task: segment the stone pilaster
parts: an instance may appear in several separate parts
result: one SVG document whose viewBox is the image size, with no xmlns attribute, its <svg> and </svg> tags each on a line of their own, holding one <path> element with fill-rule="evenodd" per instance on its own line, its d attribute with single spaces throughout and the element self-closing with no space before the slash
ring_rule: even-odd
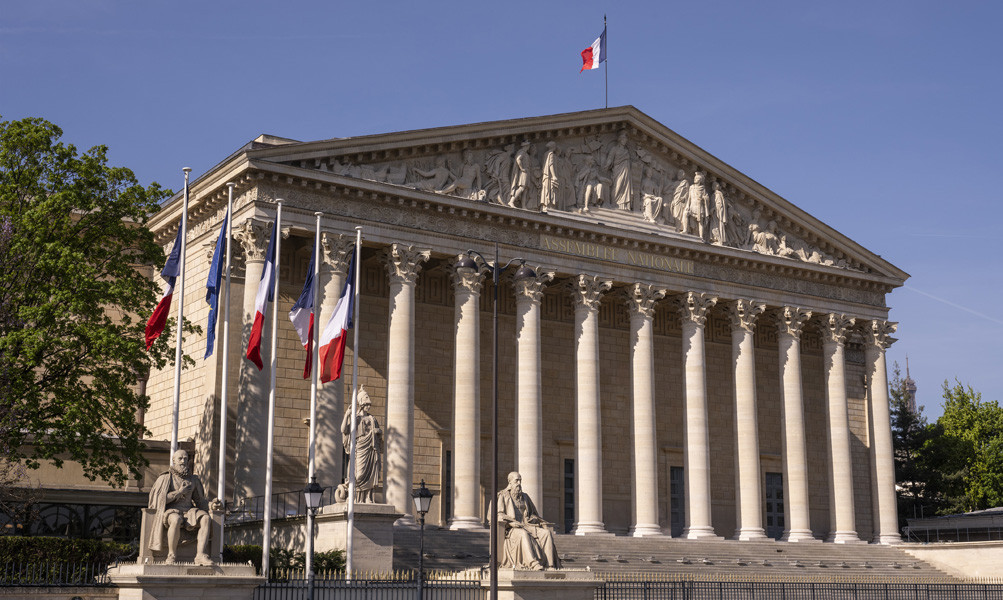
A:
<svg viewBox="0 0 1003 600">
<path fill-rule="evenodd" d="M 430 251 L 394 242 L 387 248 L 383 258 L 389 274 L 389 319 L 387 375 L 386 456 L 385 486 L 386 501 L 410 521 L 413 508 L 411 497 L 413 466 L 414 400 L 414 387 L 415 284 L 422 265 L 430 256 Z"/>
<path fill-rule="evenodd" d="M 765 311 L 765 304 L 745 299 L 739 299 L 729 304 L 729 313 L 732 324 L 732 347 L 734 378 L 735 423 L 734 430 L 736 442 L 736 501 L 737 525 L 734 539 L 743 540 L 762 539 L 766 537 L 762 522 L 763 509 L 762 502 L 763 497 L 760 468 L 754 346 L 754 332 L 756 320 Z"/>
<path fill-rule="evenodd" d="M 893 446 L 889 409 L 888 387 L 885 351 L 896 339 L 890 336 L 897 329 L 897 324 L 884 321 L 871 321 L 865 331 L 865 357 L 868 373 L 871 425 L 872 501 L 875 507 L 875 527 L 874 542 L 885 544 L 901 543 L 898 525 Z"/>
<path fill-rule="evenodd" d="M 825 316 L 822 328 L 827 407 L 828 411 L 828 431 L 830 452 L 829 461 L 830 523 L 831 529 L 828 541 L 839 543 L 855 542 L 859 541 L 855 528 L 855 518 L 851 453 L 845 375 L 845 347 L 846 335 L 855 322 L 854 318 L 841 314 L 831 313 Z"/>
<path fill-rule="evenodd" d="M 265 490 L 265 474 L 262 466 L 265 460 L 266 449 L 269 376 L 267 371 L 259 370 L 251 361 L 241 358 L 239 365 L 239 381 L 236 412 L 236 428 L 233 495 L 235 501 L 262 495 Z M 246 220 L 233 228 L 233 238 L 240 244 L 245 260 L 245 269 L 242 304 L 240 356 L 245 353 L 256 310 L 255 303 L 258 286 L 264 268 L 265 256 L 271 228 L 266 223 L 255 220 Z M 265 365 L 270 364 L 270 327 L 265 327 L 262 332 L 261 355 Z"/>
<path fill-rule="evenodd" d="M 630 315 L 630 344 L 632 379 L 632 434 L 633 439 L 632 506 L 631 535 L 636 537 L 661 535 L 658 519 L 658 485 L 657 420 L 655 412 L 653 322 L 656 301 L 664 298 L 666 291 L 647 284 L 636 283 L 625 290 L 625 299 Z"/>
<path fill-rule="evenodd" d="M 578 535 L 606 533 L 602 515 L 602 453 L 599 378 L 598 314 L 602 294 L 611 289 L 611 282 L 602 280 L 597 276 L 582 275 L 577 276 L 571 283 L 571 291 L 575 309 L 576 379 L 576 521 L 572 532 Z"/>
<path fill-rule="evenodd" d="M 453 514 L 449 525 L 450 529 L 479 529 L 484 526 L 480 501 L 480 363 L 480 295 L 485 274 L 477 268 L 461 266 L 457 264 L 451 271 L 454 287 L 454 329 L 455 333 L 454 372 L 453 435 Z"/>
<path fill-rule="evenodd" d="M 541 320 L 540 307 L 544 286 L 554 278 L 554 272 L 540 272 L 534 276 L 518 277 L 514 280 L 516 300 L 516 332 L 517 354 L 516 379 L 517 385 L 516 419 L 517 426 L 516 455 L 516 467 L 522 477 L 523 489 L 537 505 L 538 510 L 543 511 L 543 469 L 542 388 Z"/>
<path fill-rule="evenodd" d="M 782 455 L 786 526 L 783 536 L 784 541 L 794 542 L 817 541 L 811 533 L 809 508 L 807 451 L 806 447 L 800 345 L 800 341 L 804 325 L 812 316 L 811 311 L 796 307 L 784 306 L 777 315 L 779 358 L 782 402 L 781 407 L 781 419 L 783 428 L 782 443 Z"/>
<path fill-rule="evenodd" d="M 684 459 L 686 502 L 686 526 L 682 535 L 687 539 L 717 538 L 713 528 L 711 515 L 709 425 L 706 386 L 705 351 L 705 324 L 708 310 L 716 304 L 717 298 L 703 293 L 689 292 L 677 298 L 676 302 L 681 316 L 684 366 L 684 388 L 685 392 L 684 411 Z"/>
</svg>

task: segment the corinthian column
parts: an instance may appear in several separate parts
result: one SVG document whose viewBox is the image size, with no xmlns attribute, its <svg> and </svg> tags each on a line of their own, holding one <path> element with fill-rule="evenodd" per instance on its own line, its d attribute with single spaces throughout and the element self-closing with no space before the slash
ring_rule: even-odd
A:
<svg viewBox="0 0 1003 600">
<path fill-rule="evenodd" d="M 576 522 L 573 529 L 575 535 L 606 533 L 602 515 L 602 460 L 601 417 L 599 387 L 598 312 L 602 294 L 611 288 L 611 282 L 600 280 L 598 276 L 578 275 L 570 286 L 575 308 L 576 368 Z"/>
<path fill-rule="evenodd" d="M 762 523 L 762 488 L 760 470 L 754 347 L 754 329 L 757 318 L 765 309 L 765 305 L 751 300 L 739 299 L 730 304 L 729 309 L 732 325 L 732 338 L 734 381 L 736 453 L 736 490 L 737 524 L 735 539 L 742 540 L 764 539 L 766 535 Z"/>
<path fill-rule="evenodd" d="M 783 477 L 786 527 L 782 540 L 791 542 L 818 541 L 813 537 L 810 525 L 808 491 L 807 464 L 800 350 L 800 340 L 804 324 L 811 318 L 811 311 L 785 305 L 778 314 L 778 339 L 782 402 L 781 420 L 783 428 L 782 445 Z"/>
<path fill-rule="evenodd" d="M 315 471 L 318 480 L 332 484 L 341 481 L 342 465 L 345 455 L 340 428 L 344 409 L 344 383 L 348 378 L 343 377 L 336 382 L 318 386 L 317 393 L 317 410 Z M 327 268 L 321 270 L 321 278 L 323 299 L 315 320 L 315 326 L 322 329 L 332 314 L 345 284 L 350 260 L 354 249 L 355 236 L 322 232 L 321 241 L 321 261 Z M 353 348 L 353 361 L 358 355 L 358 349 Z"/>
<path fill-rule="evenodd" d="M 897 329 L 897 324 L 883 321 L 872 321 L 866 331 L 865 357 L 868 371 L 872 440 L 871 449 L 873 501 L 876 506 L 874 542 L 885 544 L 901 543 L 901 538 L 898 529 L 897 504 L 895 489 L 895 480 L 893 446 L 891 431 L 885 351 L 896 340 L 890 336 Z"/>
<path fill-rule="evenodd" d="M 453 499 L 453 516 L 450 522 L 450 530 L 483 528 L 480 504 L 480 352 L 479 300 L 484 274 L 476 266 L 469 266 L 462 262 L 466 255 L 461 255 L 457 264 L 452 270 L 455 302 L 454 319 L 455 343 L 454 364 L 453 457 L 454 470 Z M 470 265 L 476 264 L 467 258 Z"/>
<path fill-rule="evenodd" d="M 684 361 L 684 384 L 685 396 L 684 419 L 684 468 L 686 499 L 686 526 L 681 536 L 690 539 L 717 538 L 712 525 L 711 510 L 708 411 L 706 393 L 705 348 L 705 326 L 707 311 L 716 304 L 717 298 L 702 293 L 688 292 L 676 300 L 682 320 L 682 337 Z"/>
<path fill-rule="evenodd" d="M 653 322 L 656 301 L 665 297 L 665 290 L 657 289 L 651 285 L 637 283 L 626 289 L 626 302 L 630 315 L 630 344 L 632 376 L 633 491 L 631 535 L 636 537 L 662 535 L 658 522 L 658 496 L 657 423 L 655 411 L 654 376 Z"/>
<path fill-rule="evenodd" d="M 523 481 L 523 491 L 536 501 L 538 509 L 542 511 L 543 499 L 542 430 L 542 400 L 541 385 L 542 381 L 540 328 L 541 324 L 540 307 L 544 286 L 553 279 L 554 272 L 542 272 L 538 274 L 532 270 L 520 268 L 515 277 L 517 362 L 516 367 L 517 395 L 515 422 L 518 423 L 516 446 L 516 464 Z"/>
<path fill-rule="evenodd" d="M 268 371 L 260 370 L 248 360 L 239 360 L 239 385 L 238 389 L 234 470 L 234 500 L 263 495 L 265 488 L 264 471 L 261 467 L 265 459 L 265 446 L 267 430 L 267 400 L 269 384 Z M 241 332 L 240 357 L 247 345 L 256 310 L 255 302 L 258 285 L 264 268 L 265 254 L 271 228 L 259 221 L 247 220 L 232 229 L 234 238 L 240 245 L 245 259 Z M 265 327 L 262 333 L 261 356 L 265 365 L 270 364 L 270 344 L 268 340 L 271 328 Z"/>
<path fill-rule="evenodd" d="M 414 416 L 414 319 L 415 303 L 414 294 L 416 282 L 422 263 L 430 258 L 430 251 L 395 243 L 387 248 L 384 259 L 389 275 L 389 319 L 387 381 L 386 456 L 387 468 L 385 478 L 386 501 L 409 518 L 412 507 L 411 499 Z"/>
<path fill-rule="evenodd" d="M 859 541 L 855 528 L 855 519 L 850 440 L 845 379 L 845 341 L 848 330 L 854 325 L 855 319 L 842 314 L 831 313 L 826 316 L 823 326 L 823 345 L 828 415 L 828 431 L 830 447 L 829 474 L 830 500 L 830 520 L 831 530 L 828 541 L 839 543 L 855 542 Z"/>
</svg>

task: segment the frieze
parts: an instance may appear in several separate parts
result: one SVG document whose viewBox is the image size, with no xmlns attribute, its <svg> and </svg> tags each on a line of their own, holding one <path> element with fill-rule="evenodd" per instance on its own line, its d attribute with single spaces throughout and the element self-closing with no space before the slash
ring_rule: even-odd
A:
<svg viewBox="0 0 1003 600">
<path fill-rule="evenodd" d="M 636 250 L 632 250 L 584 241 L 558 237 L 547 234 L 540 234 L 540 247 L 545 250 L 633 266 L 643 267 L 676 273 L 692 274 L 694 270 L 694 261 L 650 253 Z"/>
</svg>

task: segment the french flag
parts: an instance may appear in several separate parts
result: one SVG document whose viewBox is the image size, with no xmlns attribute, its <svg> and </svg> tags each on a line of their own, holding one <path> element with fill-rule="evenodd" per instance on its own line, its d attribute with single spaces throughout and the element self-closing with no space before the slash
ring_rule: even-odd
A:
<svg viewBox="0 0 1003 600">
<path fill-rule="evenodd" d="M 183 231 L 180 223 L 174 245 L 162 271 L 160 276 L 167 282 L 167 288 L 146 325 L 145 332 L 146 349 L 149 350 L 154 342 L 163 332 L 169 315 L 176 279 L 180 272 L 180 257 Z"/>
<path fill-rule="evenodd" d="M 266 261 L 257 292 L 255 305 L 256 311 L 247 349 L 246 357 L 258 367 L 260 372 L 263 368 L 263 364 L 260 353 L 265 313 L 269 302 L 274 300 L 272 296 L 275 278 L 275 252 L 276 234 L 278 227 L 277 221 L 273 228 L 266 254 Z"/>
<path fill-rule="evenodd" d="M 583 61 L 583 65 L 580 71 L 597 69 L 601 63 L 606 61 L 607 42 L 606 41 L 606 29 L 605 26 L 602 34 L 593 42 L 591 46 L 582 51 L 581 54 Z"/>
<path fill-rule="evenodd" d="M 311 253 L 311 258 L 306 279 L 300 296 L 289 313 L 289 317 L 292 322 L 307 353 L 303 376 L 304 380 L 309 378 L 312 370 L 312 342 L 314 327 L 314 310 L 315 284 L 314 274 L 315 264 L 315 248 Z"/>
<path fill-rule="evenodd" d="M 353 253 L 346 283 L 332 315 L 321 335 L 320 342 L 321 382 L 325 383 L 339 379 L 341 376 L 347 338 L 347 331 L 353 327 L 352 317 L 354 313 L 355 293 L 354 287 L 355 279 L 355 257 Z"/>
</svg>

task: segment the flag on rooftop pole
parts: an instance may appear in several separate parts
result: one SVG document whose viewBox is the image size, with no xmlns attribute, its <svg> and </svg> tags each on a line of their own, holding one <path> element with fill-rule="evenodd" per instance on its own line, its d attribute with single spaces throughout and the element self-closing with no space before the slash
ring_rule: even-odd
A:
<svg viewBox="0 0 1003 600">
<path fill-rule="evenodd" d="M 266 253 L 266 260 L 257 291 L 255 305 L 256 311 L 246 353 L 246 357 L 258 367 L 259 371 L 263 369 L 263 364 L 260 353 L 265 314 L 269 302 L 273 300 L 273 289 L 276 278 L 275 274 L 277 234 L 279 223 L 276 219 Z"/>
<path fill-rule="evenodd" d="M 207 328 L 207 344 L 204 359 L 208 358 L 213 354 L 218 314 L 218 306 L 222 280 L 224 257 L 228 251 L 229 240 L 228 236 L 229 212 L 229 207 L 222 223 L 215 247 L 206 284 L 207 291 L 205 298 L 210 307 Z"/>
<path fill-rule="evenodd" d="M 161 299 L 149 319 L 145 329 L 146 350 L 150 349 L 155 341 L 162 333 L 165 328 L 170 309 L 177 276 L 179 275 L 182 240 L 185 234 L 182 221 L 179 225 L 173 248 L 161 272 L 161 276 L 165 281 L 167 285 Z"/>
<path fill-rule="evenodd" d="M 606 52 L 607 48 L 606 39 L 606 28 L 604 24 L 604 29 L 600 36 L 587 48 L 581 52 L 583 63 L 582 67 L 579 71 L 598 69 L 600 64 L 606 62 Z"/>
<path fill-rule="evenodd" d="M 320 337 L 321 381 L 325 383 L 339 379 L 341 376 L 347 338 L 347 331 L 353 327 L 353 309 L 356 302 L 355 283 L 355 278 L 358 249 L 357 247 L 350 264 L 348 275 L 346 282 L 335 308 Z"/>
<path fill-rule="evenodd" d="M 309 378 L 311 373 L 313 352 L 312 345 L 315 315 L 314 310 L 314 299 L 316 291 L 316 280 L 314 276 L 317 246 L 316 242 L 313 248 L 306 278 L 301 294 L 289 313 L 289 317 L 306 351 L 306 360 L 303 372 L 303 379 Z"/>
</svg>

